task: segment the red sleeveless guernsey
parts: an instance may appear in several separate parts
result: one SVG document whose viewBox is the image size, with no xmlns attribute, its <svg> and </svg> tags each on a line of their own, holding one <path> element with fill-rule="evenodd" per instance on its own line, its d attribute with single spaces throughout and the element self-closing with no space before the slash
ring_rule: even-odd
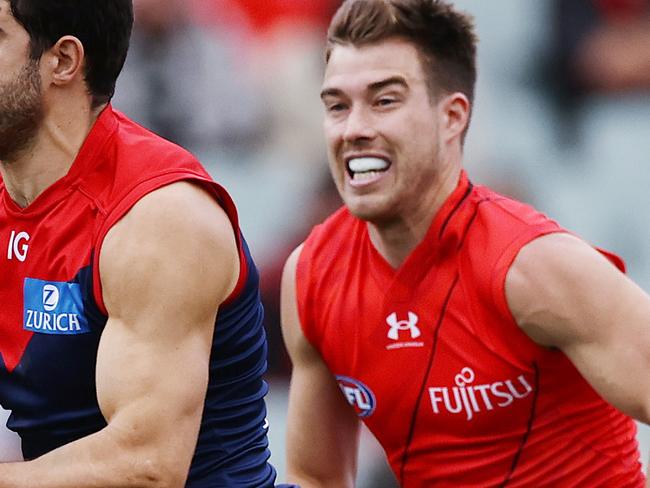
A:
<svg viewBox="0 0 650 488">
<path fill-rule="evenodd" d="M 518 328 L 509 310 L 504 293 L 505 275 L 521 247 L 543 234 L 565 231 L 561 227 L 530 207 L 471 184 L 463 172 L 458 187 L 437 214 L 425 238 L 398 270 L 392 269 L 373 247 L 364 224 L 343 208 L 314 229 L 304 245 L 297 268 L 297 292 L 299 313 L 305 336 L 315 346 L 336 378 L 344 395 L 382 445 L 402 487 L 479 487 L 643 487 L 643 482 L 634 422 L 601 399 L 561 351 L 539 347 Z M 605 255 L 622 270 L 623 264 L 616 256 Z"/>
<path fill-rule="evenodd" d="M 0 405 L 12 412 L 6 426 L 20 435 L 24 459 L 34 459 L 58 447 L 103 429 L 106 424 L 96 397 L 95 369 L 99 342 L 108 318 L 103 302 L 98 262 L 102 243 L 108 231 L 144 196 L 162 186 L 188 180 L 206 189 L 218 201 L 228 215 L 239 244 L 241 273 L 235 291 L 219 308 L 215 324 L 207 390 L 198 438 L 186 488 L 237 486 L 273 487 L 276 473 L 270 464 L 264 396 L 269 389 L 262 376 L 266 369 L 266 344 L 257 270 L 238 227 L 236 209 L 226 190 L 216 183 L 190 153 L 139 126 L 108 106 L 96 121 L 67 175 L 50 186 L 28 207 L 21 209 L 14 204 L 0 179 Z"/>
</svg>

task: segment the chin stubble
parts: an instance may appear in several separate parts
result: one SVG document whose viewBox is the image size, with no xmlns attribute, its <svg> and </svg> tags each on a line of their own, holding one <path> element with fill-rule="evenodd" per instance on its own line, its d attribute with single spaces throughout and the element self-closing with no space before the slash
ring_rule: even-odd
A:
<svg viewBox="0 0 650 488">
<path fill-rule="evenodd" d="M 29 149 L 37 133 L 43 118 L 43 109 L 40 77 L 38 60 L 29 60 L 14 79 L 4 83 L 0 83 L 0 160 L 4 163 L 10 163 L 16 159 L 19 154 Z"/>
</svg>

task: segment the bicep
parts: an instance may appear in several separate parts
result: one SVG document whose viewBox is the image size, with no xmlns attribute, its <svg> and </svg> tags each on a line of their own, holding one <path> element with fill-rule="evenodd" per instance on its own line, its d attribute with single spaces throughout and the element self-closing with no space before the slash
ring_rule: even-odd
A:
<svg viewBox="0 0 650 488">
<path fill-rule="evenodd" d="M 290 389 L 287 428 L 287 462 L 290 481 L 297 482 L 305 488 L 312 486 L 325 487 L 338 487 L 353 486 L 355 477 L 359 432 L 359 420 L 342 395 L 335 379 L 317 351 L 304 336 L 297 309 L 295 286 L 295 271 L 300 248 L 287 260 L 282 281 L 282 324 L 284 340 L 293 365 Z"/>
<path fill-rule="evenodd" d="M 108 423 L 107 429 L 125 450 L 142 453 L 146 457 L 159 458 L 163 464 L 168 460 L 183 465 L 187 470 L 194 451 L 207 383 L 207 343 L 201 334 L 189 334 L 174 343 L 164 338 L 164 332 L 155 338 L 133 331 L 142 323 L 134 324 L 116 319 L 109 319 L 99 346 L 96 371 L 98 403 Z"/>
<path fill-rule="evenodd" d="M 506 280 L 506 294 L 510 308 L 518 324 L 533 340 L 542 345 L 561 349 L 596 390 L 611 403 L 631 415 L 647 422 L 647 406 L 650 399 L 650 382 L 646 373 L 650 365 L 650 297 L 599 253 L 585 243 L 574 237 L 562 234 L 554 234 L 537 239 L 522 249 L 508 273 Z"/>
<path fill-rule="evenodd" d="M 109 317 L 100 342 L 96 371 L 98 400 L 111 432 L 130 450 L 142 450 L 158 459 L 188 468 L 195 447 L 207 384 L 212 337 L 218 306 L 234 286 L 238 270 L 236 246 L 232 227 L 224 213 L 206 193 L 187 183 L 178 183 L 159 190 L 141 200 L 106 236 L 100 257 L 100 272 L 104 299 Z"/>
</svg>

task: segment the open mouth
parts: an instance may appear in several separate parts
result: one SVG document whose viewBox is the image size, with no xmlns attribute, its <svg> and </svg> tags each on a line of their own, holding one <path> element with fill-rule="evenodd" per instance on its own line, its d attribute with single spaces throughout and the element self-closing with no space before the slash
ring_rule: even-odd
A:
<svg viewBox="0 0 650 488">
<path fill-rule="evenodd" d="M 380 174 L 387 171 L 391 164 L 388 160 L 377 157 L 358 157 L 356 158 L 352 158 L 347 161 L 346 168 L 351 179 L 356 182 L 368 181 L 374 179 Z"/>
</svg>

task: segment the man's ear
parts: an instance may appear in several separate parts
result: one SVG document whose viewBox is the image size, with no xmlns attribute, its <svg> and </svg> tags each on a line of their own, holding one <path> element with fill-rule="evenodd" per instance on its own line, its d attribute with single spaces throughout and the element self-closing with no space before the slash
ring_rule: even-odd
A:
<svg viewBox="0 0 650 488">
<path fill-rule="evenodd" d="M 54 85 L 61 86 L 67 85 L 81 75 L 83 78 L 83 69 L 85 54 L 83 45 L 79 39 L 73 36 L 68 35 L 61 38 L 44 54 L 45 60 L 45 65 L 48 77 Z"/>
<path fill-rule="evenodd" d="M 458 92 L 454 92 L 444 97 L 441 101 L 440 108 L 442 112 L 442 125 L 443 137 L 445 141 L 449 141 L 457 136 L 461 137 L 468 125 L 471 111 L 471 104 L 466 96 L 462 93 Z"/>
</svg>

